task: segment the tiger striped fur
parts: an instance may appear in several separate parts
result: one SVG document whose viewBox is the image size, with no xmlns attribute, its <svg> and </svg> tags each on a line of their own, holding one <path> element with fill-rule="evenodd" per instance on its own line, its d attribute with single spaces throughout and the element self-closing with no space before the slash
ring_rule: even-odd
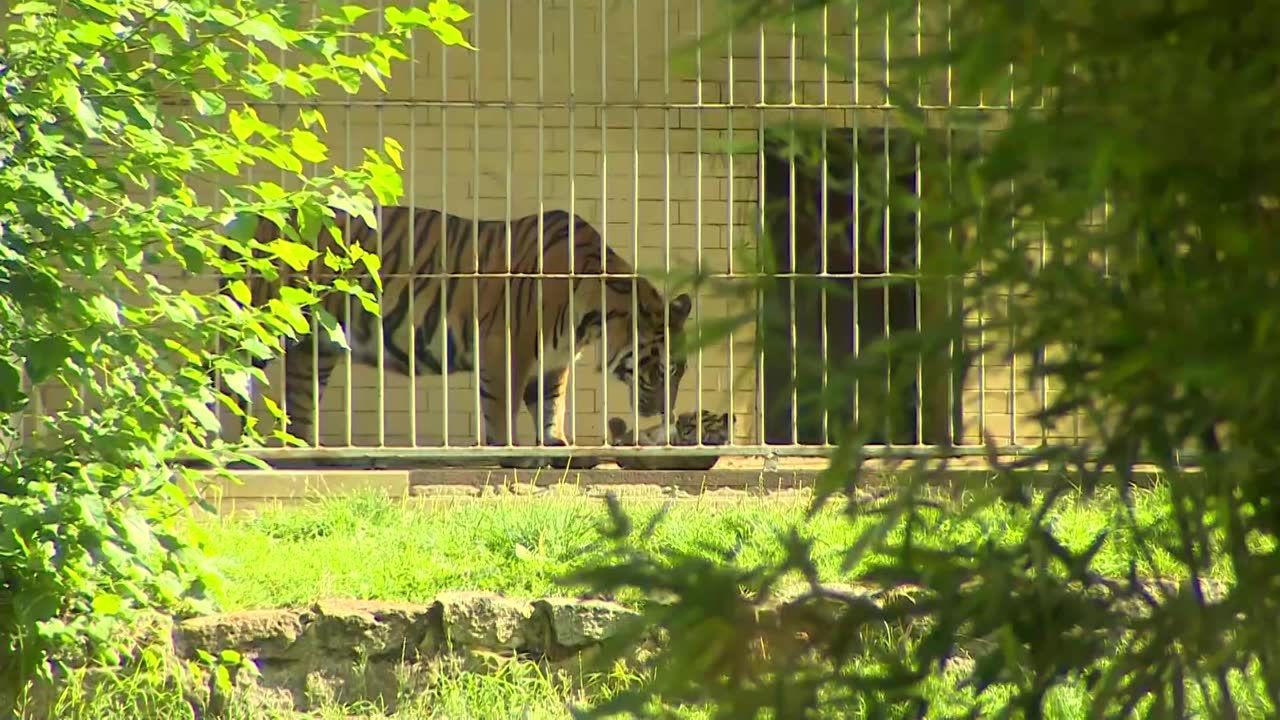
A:
<svg viewBox="0 0 1280 720">
<path fill-rule="evenodd" d="M 603 246 L 600 233 L 586 221 L 559 209 L 506 220 L 473 220 L 430 209 L 388 206 L 380 207 L 383 359 L 387 370 L 408 376 L 412 342 L 415 375 L 473 372 L 478 362 L 485 443 L 505 446 L 509 427 L 515 445 L 514 423 L 521 401 L 533 418 L 539 440 L 548 445 L 564 445 L 565 394 L 569 369 L 583 350 L 601 340 L 603 322 L 607 329 L 607 367 L 610 374 L 631 389 L 631 405 L 644 417 L 669 414 L 664 405 L 664 379 L 669 383 L 669 400 L 673 405 L 687 362 L 676 353 L 692 303 L 688 294 L 679 294 L 668 305 L 653 283 L 637 276 L 625 259 Z M 285 349 L 285 399 L 291 434 L 313 443 L 314 416 L 313 379 L 322 391 L 344 349 L 325 338 L 313 334 Z M 378 320 L 345 293 L 330 293 L 322 304 L 345 328 L 353 362 L 378 367 Z M 347 242 L 376 253 L 379 232 L 357 217 L 335 210 L 336 227 L 343 231 Z M 267 303 L 285 279 L 284 270 L 280 280 L 250 282 L 253 303 Z M 263 244 L 281 236 L 275 223 L 258 219 L 255 239 Z M 321 232 L 317 241 L 321 258 L 334 242 L 329 232 Z M 511 322 L 507 322 L 506 282 L 509 277 Z M 670 364 L 664 362 L 665 337 L 670 336 Z M 541 397 L 537 373 L 541 356 L 544 370 Z M 316 259 L 310 272 L 326 272 Z M 364 287 L 373 293 L 372 279 L 365 277 Z M 574 354 L 570 353 L 570 332 L 574 334 Z M 541 281 L 541 318 L 537 292 Z M 511 237 L 508 267 L 507 235 Z"/>
</svg>

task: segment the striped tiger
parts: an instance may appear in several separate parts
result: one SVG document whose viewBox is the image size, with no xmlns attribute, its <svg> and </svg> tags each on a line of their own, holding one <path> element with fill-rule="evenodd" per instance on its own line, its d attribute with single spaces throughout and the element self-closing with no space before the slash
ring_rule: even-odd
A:
<svg viewBox="0 0 1280 720">
<path fill-rule="evenodd" d="M 380 274 L 383 287 L 381 314 L 383 363 L 388 370 L 406 376 L 411 372 L 410 345 L 413 351 L 412 371 L 417 375 L 473 372 L 477 365 L 486 445 L 506 445 L 509 427 L 516 445 L 514 424 L 521 401 L 533 418 L 539 441 L 551 446 L 565 446 L 564 404 L 569 368 L 585 350 L 599 340 L 606 325 L 608 373 L 628 386 L 632 407 L 645 417 L 670 414 L 664 403 L 664 379 L 673 405 L 687 362 L 678 350 L 692 303 L 688 294 L 679 294 L 668 305 L 654 283 L 634 275 L 633 267 L 603 243 L 600 233 L 588 222 L 561 209 L 510 219 L 468 219 L 431 209 L 385 206 L 375 210 L 383 229 Z M 305 337 L 285 349 L 285 406 L 292 435 L 314 443 L 315 382 L 322 392 L 344 349 L 321 333 Z M 380 356 L 376 318 L 345 293 L 329 293 L 321 303 L 344 328 L 353 362 L 377 368 Z M 346 242 L 376 253 L 379 232 L 354 215 L 334 209 L 336 227 L 344 233 Z M 279 280 L 268 281 L 256 275 L 249 283 L 252 303 L 259 306 L 276 296 L 290 269 L 283 269 Z M 274 222 L 258 217 L 254 239 L 264 244 L 281 236 Z M 321 257 L 335 244 L 330 233 L 320 232 L 316 245 Z M 537 375 L 540 358 L 544 371 L 540 395 Z M 371 277 L 363 280 L 366 291 L 375 291 Z M 510 323 L 505 287 L 510 280 Z M 311 273 L 323 272 L 316 260 Z M 565 458 L 550 463 L 563 468 Z M 569 352 L 572 332 L 575 353 Z"/>
</svg>

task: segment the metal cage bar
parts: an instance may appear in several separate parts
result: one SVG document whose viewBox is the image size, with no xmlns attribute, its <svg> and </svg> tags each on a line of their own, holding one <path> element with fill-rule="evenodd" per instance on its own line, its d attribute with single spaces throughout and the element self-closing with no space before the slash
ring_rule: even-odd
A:
<svg viewBox="0 0 1280 720">
<path fill-rule="evenodd" d="M 407 110 L 408 151 L 405 207 L 412 220 L 396 229 L 406 237 L 390 237 L 389 208 L 377 207 L 376 253 L 386 255 L 390 243 L 405 242 L 409 258 L 427 249 L 421 243 L 434 243 L 435 265 L 425 271 L 417 263 L 383 268 L 384 281 L 400 273 L 413 274 L 396 285 L 408 287 L 407 318 L 417 318 L 431 304 L 439 319 L 429 326 L 416 320 L 395 332 L 390 324 L 376 323 L 375 382 L 367 382 L 354 366 L 360 362 L 349 353 L 343 360 L 345 421 L 326 435 L 321 424 L 334 421 L 322 409 L 323 386 L 315 381 L 310 392 L 314 412 L 306 440 L 311 453 L 330 456 L 470 458 L 517 452 L 536 458 L 602 448 L 617 456 L 705 454 L 709 447 L 701 419 L 707 409 L 727 411 L 727 439 L 714 452 L 727 456 L 795 455 L 817 456 L 829 453 L 842 424 L 850 421 L 885 437 L 867 450 L 869 455 L 910 456 L 942 452 L 934 444 L 945 446 L 947 455 L 983 454 L 987 431 L 1003 432 L 988 415 L 988 409 L 1010 413 L 1002 449 L 1015 453 L 1023 444 L 1019 384 L 1026 362 L 1012 356 L 1007 368 L 989 363 L 984 351 L 976 361 L 976 389 L 948 374 L 944 382 L 920 356 L 897 372 L 886 370 L 883 391 L 886 399 L 908 401 L 914 409 L 906 425 L 888 417 L 868 418 L 864 406 L 879 392 L 880 377 L 853 382 L 847 393 L 849 414 L 837 413 L 831 398 L 801 390 L 801 380 L 815 380 L 826 389 L 842 364 L 841 354 L 859 354 L 881 334 L 886 341 L 909 327 L 897 314 L 910 312 L 910 329 L 925 333 L 935 292 L 945 295 L 946 313 L 956 312 L 953 291 L 962 277 L 924 283 L 926 254 L 937 251 L 924 227 L 928 209 L 920 207 L 911 216 L 913 238 L 906 239 L 906 215 L 893 213 L 888 203 L 874 219 L 880 223 L 877 239 L 863 222 L 866 194 L 882 181 L 891 201 L 900 193 L 924 196 L 927 183 L 942 184 L 942 173 L 925 178 L 923 145 L 915 143 L 913 177 L 909 186 L 902 163 L 909 162 L 891 122 L 895 106 L 889 93 L 867 95 L 862 86 L 864 79 L 893 88 L 895 63 L 903 52 L 925 56 L 926 16 L 923 3 L 916 3 L 914 19 L 895 23 L 886 15 L 867 16 L 856 2 L 850 7 L 823 7 L 818 18 L 820 36 L 802 39 L 797 19 L 777 28 L 754 27 L 755 37 L 728 34 L 724 72 L 717 74 L 721 55 L 708 56 L 700 44 L 693 49 L 693 77 L 676 77 L 669 62 L 653 67 L 640 47 L 643 41 L 669 58 L 674 36 L 689 30 L 701 37 L 706 23 L 703 0 L 663 0 L 661 40 L 655 30 L 657 5 L 641 13 L 639 0 L 620 8 L 600 0 L 563 0 L 548 7 L 545 0 L 538 0 L 536 7 L 509 1 L 476 4 L 467 33 L 478 35 L 485 28 L 481 50 L 472 52 L 470 93 L 457 89 L 458 72 L 468 68 L 455 60 L 457 50 L 411 40 L 407 92 L 400 90 L 382 95 L 308 100 L 308 106 L 340 108 L 346 164 L 353 164 L 356 141 L 352 128 L 371 119 L 380 139 L 397 128 L 400 109 Z M 678 388 L 672 388 L 670 372 L 662 374 L 663 423 L 670 429 L 681 408 L 691 408 L 695 417 L 691 441 L 678 443 L 671 432 L 664 433 L 661 446 L 640 445 L 641 423 L 652 419 L 641 416 L 636 401 L 642 391 L 639 367 L 641 352 L 640 279 L 661 255 L 662 279 L 650 279 L 666 300 L 660 321 L 670 326 L 674 271 L 691 263 L 703 278 L 733 282 L 760 276 L 756 268 L 743 268 L 738 244 L 752 218 L 769 239 L 775 260 L 786 259 L 772 276 L 789 312 L 776 314 L 790 325 L 765 352 L 781 353 L 785 334 L 788 389 L 766 383 L 765 357 L 743 358 L 737 345 L 741 331 L 730 331 L 722 350 L 699 343 L 693 354 L 682 358 L 693 365 Z M 616 301 L 602 272 L 599 280 L 600 326 L 598 334 L 579 336 L 578 329 L 597 303 L 594 281 L 588 279 L 581 293 L 575 291 L 590 261 L 572 240 L 576 217 L 598 229 L 602 263 L 610 250 L 627 255 L 626 239 L 610 231 L 610 220 L 631 224 L 630 258 L 632 265 L 629 326 L 633 371 L 629 378 L 630 424 L 636 439 L 629 447 L 610 446 L 607 428 L 610 421 L 613 365 L 609 345 L 624 325 L 609 325 L 608 316 Z M 779 119 L 794 127 L 810 118 L 818 121 L 818 162 L 799 162 L 794 153 L 787 153 L 785 171 L 767 130 Z M 980 92 L 976 104 L 957 102 L 951 67 L 946 68 L 945 97 L 937 101 L 921 79 L 913 92 L 915 104 L 926 112 L 974 108 L 994 115 L 1014 105 L 1014 95 L 992 101 Z M 567 316 L 567 379 L 556 404 L 564 408 L 561 428 L 549 423 L 548 372 L 558 372 L 560 357 L 553 358 L 551 333 L 565 330 L 556 313 Z M 485 424 L 486 382 L 505 382 L 503 397 L 506 433 L 499 437 Z M 550 262 L 545 253 L 558 239 L 550 236 L 547 216 L 561 208 L 569 213 L 568 267 L 557 254 Z M 536 11 L 536 58 L 522 57 L 516 13 Z M 458 394 L 450 375 L 451 356 L 461 344 L 469 357 L 470 393 Z M 772 442 L 766 437 L 767 413 L 775 405 L 791 411 L 786 441 Z M 852 59 L 838 79 L 851 81 L 847 93 L 839 89 L 827 63 L 833 45 L 852 51 Z M 754 178 L 733 149 L 736 139 L 753 132 L 759 139 Z M 484 342 L 480 308 L 487 303 L 504 318 L 503 337 Z M 926 407 L 936 392 L 946 391 L 946 400 L 929 406 L 946 411 L 946 433 L 925 441 L 934 421 L 926 418 Z M 592 342 L 598 343 L 598 362 L 588 362 L 588 371 L 598 364 L 599 380 L 593 387 L 572 360 Z M 690 329 L 716 318 L 699 285 L 695 287 Z M 419 156 L 421 151 L 434 152 L 432 134 L 420 132 L 419 121 L 427 116 L 440 120 L 438 164 Z M 801 436 L 799 418 L 814 401 L 821 404 L 812 422 L 820 427 L 820 441 Z M 419 63 L 438 64 L 439 90 L 418 91 Z M 998 381 L 1008 371 L 1007 403 L 996 409 L 988 401 L 988 380 Z M 631 21 L 630 78 L 625 77 L 626 58 L 611 45 L 625 27 L 628 13 Z M 583 438 L 578 421 L 599 409 L 601 437 L 597 443 Z M 630 212 L 613 208 L 610 193 L 626 187 L 626 155 L 630 155 L 630 198 Z M 417 212 L 441 213 L 437 239 L 418 233 Z M 755 300 L 756 332 L 766 331 L 775 318 L 765 312 L 765 293 L 758 289 Z M 659 352 L 664 370 L 670 368 L 677 348 L 671 332 L 663 332 Z M 388 398 L 395 372 L 405 375 L 410 397 L 404 403 Z M 388 343 L 408 337 L 404 365 L 389 365 Z M 328 359 L 314 342 L 310 345 L 311 376 L 318 381 Z M 517 267 L 525 256 L 516 241 L 538 242 L 536 268 Z M 436 365 L 427 348 L 439 353 L 440 377 L 419 376 L 423 361 Z M 599 184 L 577 182 L 582 161 L 600 173 Z M 519 416 L 526 411 L 534 420 L 532 443 L 521 437 Z M 987 344 L 987 307 L 978 306 L 979 344 Z M 1038 392 L 1041 409 L 1048 405 L 1052 391 L 1044 381 L 1038 388 L 1028 388 L 1028 398 Z M 748 59 L 754 49 L 758 71 L 738 72 L 739 51 Z M 501 234 L 503 267 L 486 255 L 486 243 L 497 243 Z M 450 162 L 450 153 L 470 144 L 472 163 Z M 836 148 L 844 149 L 846 133 L 852 153 L 850 163 L 835 163 Z M 853 210 L 846 229 L 834 214 L 842 212 L 846 192 Z M 536 347 L 536 358 L 517 364 L 515 348 Z M 308 452 L 273 448 L 262 451 L 263 457 L 287 457 Z M 718 131 L 728 138 L 727 150 L 711 149 L 709 138 Z M 951 2 L 945 4 L 945 43 L 951 48 Z M 347 299 L 344 320 L 349 329 L 360 309 Z M 584 52 L 578 43 L 598 31 L 599 47 Z M 851 310 L 851 327 L 833 328 L 833 318 Z M 835 287 L 850 287 L 847 307 L 837 305 Z M 948 168 L 954 161 L 954 139 L 948 126 L 946 146 Z M 489 74 L 503 71 L 502 94 L 482 92 L 498 84 Z M 821 74 L 808 72 L 814 49 L 820 50 Z M 569 448 L 551 447 L 552 432 L 563 432 Z M 513 323 L 525 313 L 537 327 L 525 330 Z M 531 277 L 531 303 L 516 292 Z M 439 191 L 438 206 L 422 192 L 434 194 L 434 173 L 438 173 Z M 770 208 L 771 191 L 781 195 L 785 185 L 786 201 Z M 288 105 L 279 97 L 258 104 L 275 104 L 283 117 Z M 407 429 L 391 418 L 407 406 Z M 536 214 L 536 230 L 517 223 L 529 214 Z M 454 243 L 470 242 L 470 252 L 459 258 Z M 908 307 L 890 287 L 911 291 Z M 747 404 L 754 394 L 754 407 L 738 412 L 739 392 Z M 427 407 L 440 421 L 426 423 L 419 413 Z M 741 188 L 740 181 L 755 181 L 756 197 Z M 1031 442 L 1049 443 L 1051 431 L 1042 427 L 1038 439 Z M 536 132 L 536 153 L 521 146 Z M 468 431 L 456 430 L 465 412 L 470 414 Z M 868 174 L 869 165 L 884 161 L 883 173 Z M 801 308 L 803 298 L 816 298 L 816 310 Z M 813 338 L 799 329 L 817 319 Z M 848 42 L 835 38 L 852 21 Z M 505 21 L 500 31 L 495 13 L 505 8 Z M 900 36 L 914 30 L 914 49 Z M 377 412 L 375 421 L 355 417 L 357 413 Z M 423 432 L 442 435 L 439 441 L 420 439 Z M 976 390 L 976 413 L 965 399 Z M 338 438 L 337 447 L 321 448 L 327 438 Z M 470 186 L 457 182 L 470 168 Z M 592 193 L 599 191 L 599 211 L 585 209 L 595 207 Z M 938 242 L 956 243 L 951 230 Z M 455 296 L 449 288 L 455 284 L 468 290 Z M 914 441 L 901 440 L 899 431 L 910 431 Z M 871 59 L 862 58 L 864 45 L 871 45 Z M 1043 264 L 1047 252 L 1043 238 L 1039 250 Z M 591 73 L 599 71 L 598 97 Z M 536 80 L 536 93 L 525 89 L 529 80 Z M 536 332 L 536 341 L 524 340 L 524 332 Z M 471 444 L 457 439 L 457 435 L 473 435 Z M 610 70 L 623 70 L 615 85 Z M 277 372 L 283 387 L 286 376 L 282 365 Z M 773 213 L 786 211 L 785 226 Z M 713 192 L 714 182 L 723 182 L 723 192 Z M 506 357 L 487 357 L 503 347 Z M 848 268 L 841 243 L 848 241 Z M 395 302 L 377 290 L 384 305 Z M 876 43 L 882 43 L 882 57 L 876 58 Z M 909 373 L 914 387 L 904 392 Z M 376 25 L 380 31 L 384 25 L 381 11 Z M 377 398 L 362 397 L 363 392 L 377 392 Z M 950 186 L 955 180 L 948 171 L 945 182 Z M 849 183 L 836 179 L 848 171 Z M 723 200 L 723 214 L 713 207 Z M 1109 271 L 1109 259 L 1104 257 L 1104 273 Z M 1080 436 L 1080 419 L 1076 417 L 1076 435 Z M 470 313 L 457 306 L 469 302 Z M 396 441 L 407 430 L 407 442 Z M 737 87 L 741 81 L 758 87 Z M 386 0 L 375 0 L 380 11 Z M 946 352 L 954 360 L 954 345 Z M 470 133 L 463 124 L 470 116 Z M 1111 208 L 1104 207 L 1104 224 Z M 562 173 L 568 185 L 558 184 Z M 741 425 L 754 423 L 754 431 Z"/>
</svg>

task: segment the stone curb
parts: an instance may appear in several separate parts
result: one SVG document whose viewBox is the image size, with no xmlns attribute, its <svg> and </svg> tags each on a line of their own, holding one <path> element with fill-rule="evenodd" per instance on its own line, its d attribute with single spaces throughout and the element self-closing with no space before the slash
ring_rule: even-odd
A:
<svg viewBox="0 0 1280 720">
<path fill-rule="evenodd" d="M 556 597 L 532 600 L 510 598 L 487 592 L 442 593 L 433 602 L 424 604 L 347 600 L 322 600 L 305 609 L 251 610 L 194 618 L 178 623 L 173 632 L 174 648 L 181 659 L 196 660 L 203 651 L 215 657 L 230 649 L 256 666 L 258 677 L 250 681 L 256 700 L 276 709 L 306 712 L 330 701 L 345 704 L 366 701 L 393 708 L 406 683 L 427 683 L 432 670 L 444 665 L 470 667 L 496 656 L 562 664 L 614 635 L 619 623 L 639 613 L 613 602 Z"/>
</svg>

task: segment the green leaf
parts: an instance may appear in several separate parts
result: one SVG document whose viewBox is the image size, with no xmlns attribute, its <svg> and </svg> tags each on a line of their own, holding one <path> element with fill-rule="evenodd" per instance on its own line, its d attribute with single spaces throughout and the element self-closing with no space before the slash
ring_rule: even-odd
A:
<svg viewBox="0 0 1280 720">
<path fill-rule="evenodd" d="M 255 17 L 244 20 L 239 26 L 240 31 L 245 35 L 254 39 L 268 43 L 281 50 L 287 50 L 290 42 L 286 38 L 286 30 L 280 26 L 274 17 L 266 13 L 262 13 Z"/>
<path fill-rule="evenodd" d="M 24 365 L 28 377 L 31 383 L 38 384 L 50 377 L 68 358 L 72 349 L 69 339 L 60 335 L 50 335 L 36 340 L 27 347 Z"/>
<path fill-rule="evenodd" d="M 198 113 L 204 116 L 219 116 L 226 112 L 226 103 L 224 98 L 219 94 L 203 90 L 196 90 L 191 93 L 193 102 Z"/>
<path fill-rule="evenodd" d="M 117 326 L 121 324 L 120 311 L 119 305 L 112 299 L 104 295 L 97 295 L 92 299 L 91 304 L 92 313 L 98 321 L 105 322 Z"/>
<path fill-rule="evenodd" d="M 291 145 L 294 153 L 304 161 L 315 163 L 323 162 L 327 156 L 327 148 L 318 138 L 315 134 L 307 130 L 292 130 Z"/>
<path fill-rule="evenodd" d="M 400 175 L 392 165 L 377 160 L 366 162 L 365 166 L 370 174 L 369 186 L 374 192 L 380 204 L 387 205 L 395 204 L 403 193 L 403 182 Z"/>
<path fill-rule="evenodd" d="M 458 46 L 473 50 L 478 49 L 470 43 L 458 28 L 443 21 L 436 20 L 431 22 L 429 26 L 430 30 L 434 33 L 441 42 L 448 46 Z"/>
<path fill-rule="evenodd" d="M 397 170 L 404 170 L 402 156 L 403 149 L 399 142 L 388 135 L 384 140 L 384 150 Z"/>
<path fill-rule="evenodd" d="M 237 148 L 231 147 L 224 147 L 211 152 L 207 155 L 208 159 L 229 175 L 238 175 L 240 171 L 240 163 L 243 159 L 243 155 Z"/>
<path fill-rule="evenodd" d="M 422 9 L 412 7 L 406 12 L 395 6 L 391 6 L 384 11 L 384 17 L 388 24 L 395 28 L 406 26 L 416 26 L 425 27 L 430 26 L 434 20 L 432 16 Z"/>
<path fill-rule="evenodd" d="M 253 148 L 254 153 L 267 160 L 277 167 L 288 172 L 300 173 L 304 170 L 299 158 L 293 154 L 287 146 L 277 145 L 270 148 Z"/>
<path fill-rule="evenodd" d="M 209 433 L 219 433 L 221 430 L 221 424 L 216 416 L 208 406 L 197 398 L 186 398 L 183 402 L 183 406 L 192 417 L 195 418 L 202 428 Z"/>
<path fill-rule="evenodd" d="M 238 279 L 231 282 L 228 286 L 229 291 L 234 298 L 244 306 L 250 306 L 252 303 L 252 296 L 249 287 L 243 280 Z"/>
<path fill-rule="evenodd" d="M 106 24 L 94 22 L 81 22 L 76 25 L 72 32 L 73 37 L 79 42 L 90 45 L 97 45 L 107 40 L 113 40 L 115 36 Z"/>
<path fill-rule="evenodd" d="M 222 381 L 227 388 L 243 399 L 251 401 L 252 377 L 247 371 L 241 370 L 239 371 L 225 371 L 222 375 Z"/>
<path fill-rule="evenodd" d="M 449 0 L 431 0 L 428 6 L 428 10 L 432 16 L 451 22 L 459 22 L 465 20 L 471 16 L 470 12 L 460 5 Z"/>
<path fill-rule="evenodd" d="M 20 410 L 27 402 L 27 395 L 23 392 L 21 374 L 19 370 L 10 360 L 0 358 L 0 412 L 10 413 Z"/>
<path fill-rule="evenodd" d="M 188 42 L 191 38 L 190 31 L 186 23 L 186 19 L 177 12 L 172 12 L 164 15 L 162 20 L 172 28 L 179 38 Z"/>
<path fill-rule="evenodd" d="M 9 12 L 15 15 L 40 15 L 57 14 L 57 8 L 51 3 L 32 1 L 20 3 L 12 8 Z"/>
<path fill-rule="evenodd" d="M 118 595 L 110 593 L 102 593 L 94 596 L 91 602 L 93 612 L 100 615 L 109 616 L 117 615 L 123 610 L 124 604 L 123 598 Z"/>
<path fill-rule="evenodd" d="M 274 256 L 282 260 L 296 271 L 300 272 L 306 269 L 309 264 L 320 255 L 314 248 L 283 239 L 277 239 L 268 244 L 267 248 Z"/>
<path fill-rule="evenodd" d="M 288 323 L 294 331 L 300 335 L 305 335 L 310 331 L 310 327 L 300 309 L 296 306 L 285 302 L 279 298 L 273 298 L 269 301 L 268 306 L 276 316 Z"/>
<path fill-rule="evenodd" d="M 300 118 L 305 128 L 318 124 L 327 133 L 327 123 L 324 113 L 318 108 L 305 108 L 300 111 Z"/>
<path fill-rule="evenodd" d="M 285 286 L 280 288 L 280 298 L 285 302 L 296 307 L 306 307 L 318 302 L 319 298 L 311 291 L 293 286 Z"/>
<path fill-rule="evenodd" d="M 258 116 L 254 108 L 247 107 L 242 110 L 231 110 L 228 116 L 229 128 L 237 140 L 244 142 L 256 134 L 268 135 L 268 126 Z"/>
<path fill-rule="evenodd" d="M 352 23 L 372 11 L 368 8 L 355 5 L 344 5 L 341 10 L 347 23 Z"/>
<path fill-rule="evenodd" d="M 171 38 L 167 35 L 163 33 L 156 33 L 150 37 L 149 42 L 156 55 L 163 56 L 173 56 L 173 44 Z"/>
<path fill-rule="evenodd" d="M 334 316 L 322 307 L 316 307 L 314 312 L 318 325 L 324 329 L 326 338 L 341 348 L 348 351 L 350 350 L 344 330 Z"/>
<path fill-rule="evenodd" d="M 27 170 L 23 174 L 26 180 L 43 191 L 61 204 L 70 206 L 71 202 L 64 192 L 52 170 L 42 169 L 38 170 Z"/>
<path fill-rule="evenodd" d="M 97 137 L 100 121 L 97 113 L 89 102 L 83 98 L 80 88 L 75 82 L 67 82 L 59 89 L 63 100 L 63 104 L 68 108 L 81 126 L 90 137 Z"/>
<path fill-rule="evenodd" d="M 363 252 L 359 256 L 358 260 L 363 263 L 370 274 L 376 286 L 381 289 L 382 285 L 380 275 L 381 260 L 377 253 Z"/>
</svg>

